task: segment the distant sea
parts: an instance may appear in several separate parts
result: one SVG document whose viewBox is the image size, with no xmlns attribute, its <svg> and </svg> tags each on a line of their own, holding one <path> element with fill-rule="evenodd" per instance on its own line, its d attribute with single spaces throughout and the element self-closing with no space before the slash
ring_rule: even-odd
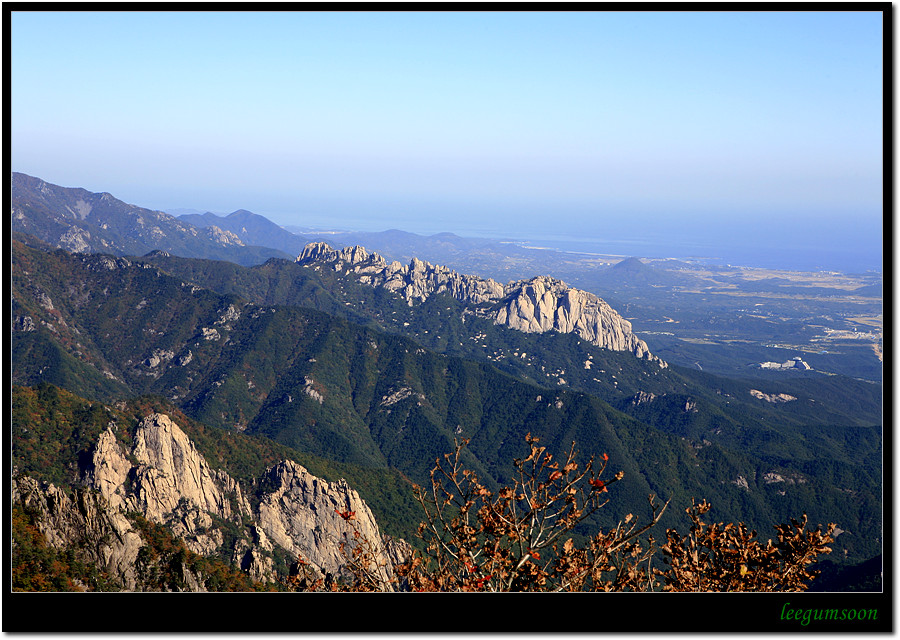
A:
<svg viewBox="0 0 900 640">
<path fill-rule="evenodd" d="M 490 229 L 491 221 L 462 220 L 454 221 L 462 230 L 454 233 L 479 237 L 505 237 L 527 243 L 531 246 L 569 251 L 651 258 L 690 258 L 707 262 L 737 266 L 804 271 L 835 271 L 847 273 L 883 272 L 883 220 L 871 215 L 779 215 L 774 213 L 721 216 L 670 213 L 666 215 L 635 212 L 612 216 L 559 211 L 558 215 L 546 215 L 538 225 L 525 214 L 518 225 Z M 471 233 L 464 233 L 468 221 Z"/>
<path fill-rule="evenodd" d="M 602 237 L 554 232 L 546 233 L 527 230 L 474 228 L 447 225 L 442 231 L 449 231 L 463 237 L 478 238 L 489 238 L 508 241 L 530 248 L 628 257 L 689 259 L 709 264 L 795 271 L 832 271 L 846 273 L 883 273 L 883 249 L 881 237 L 874 234 L 865 241 L 853 240 L 844 237 L 820 238 L 818 242 L 792 242 L 786 238 L 757 240 L 725 234 L 717 238 L 713 232 L 704 237 L 671 235 L 638 237 L 611 233 Z M 441 232 L 430 230 L 424 231 L 405 228 L 401 225 L 381 228 L 355 228 L 351 225 L 341 225 L 342 229 L 360 231 L 380 231 L 395 228 L 425 235 Z"/>
<path fill-rule="evenodd" d="M 829 246 L 788 246 L 766 243 L 742 245 L 732 240 L 719 242 L 698 242 L 675 237 L 665 240 L 635 239 L 587 238 L 561 235 L 548 235 L 538 238 L 516 238 L 525 245 L 566 251 L 652 258 L 666 258 L 689 259 L 711 264 L 802 271 L 833 271 L 849 273 L 883 272 L 883 255 L 881 247 L 840 246 L 836 243 Z"/>
<path fill-rule="evenodd" d="M 370 202 L 344 207 L 315 203 L 301 216 L 292 215 L 293 223 L 316 228 L 373 232 L 397 229 L 423 235 L 450 232 L 463 237 L 504 239 L 537 248 L 633 257 L 695 259 L 736 266 L 805 271 L 835 271 L 847 273 L 883 272 L 883 222 L 872 215 L 817 216 L 810 214 L 802 217 L 772 213 L 722 217 L 669 213 L 665 215 L 640 212 L 603 215 L 583 210 L 493 210 L 480 215 L 474 207 L 410 205 L 393 207 Z"/>
</svg>

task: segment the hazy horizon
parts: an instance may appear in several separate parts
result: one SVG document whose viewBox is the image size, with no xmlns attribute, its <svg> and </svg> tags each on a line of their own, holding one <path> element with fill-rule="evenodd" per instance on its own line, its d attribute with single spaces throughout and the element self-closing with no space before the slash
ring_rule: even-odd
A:
<svg viewBox="0 0 900 640">
<path fill-rule="evenodd" d="M 753 255 L 754 245 L 780 260 L 805 252 L 804 263 L 863 265 L 883 262 L 883 14 L 860 11 L 737 12 L 503 12 L 129 12 L 11 11 L 11 168 L 56 184 L 108 192 L 129 203 L 160 210 L 180 208 L 226 212 L 245 208 L 283 225 L 330 226 L 373 231 L 390 229 L 569 241 L 592 238 L 596 244 L 718 248 L 736 255 Z"/>
</svg>

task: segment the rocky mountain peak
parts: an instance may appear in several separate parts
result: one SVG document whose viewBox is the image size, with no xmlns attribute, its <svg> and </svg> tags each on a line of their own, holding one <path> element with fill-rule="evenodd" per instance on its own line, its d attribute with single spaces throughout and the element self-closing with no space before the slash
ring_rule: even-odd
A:
<svg viewBox="0 0 900 640">
<path fill-rule="evenodd" d="M 383 266 L 387 263 L 385 259 L 376 253 L 369 254 L 364 247 L 357 245 L 339 250 L 335 250 L 325 242 L 313 242 L 306 245 L 296 260 L 299 263 L 339 263 L 357 267 L 365 263 L 370 263 Z"/>
<path fill-rule="evenodd" d="M 309 473 L 305 468 L 288 459 L 271 467 L 246 490 L 224 470 L 213 469 L 184 431 L 167 415 L 152 412 L 139 423 L 130 448 L 118 439 L 114 422 L 101 434 L 83 472 L 82 486 L 72 492 L 22 476 L 13 479 L 13 500 L 27 505 L 38 514 L 39 527 L 49 544 L 60 549 L 77 546 L 87 554 L 87 558 L 128 590 L 142 590 L 141 577 L 135 563 L 144 542 L 129 516 L 136 513 L 154 523 L 164 525 L 192 551 L 205 556 L 226 553 L 255 580 L 274 580 L 273 550 L 278 547 L 295 559 L 300 555 L 318 573 L 338 575 L 345 563 L 340 544 L 355 545 L 352 526 L 337 512 L 353 512 L 357 530 L 377 548 L 381 574 L 388 579 L 395 562 L 404 560 L 409 548 L 404 542 L 383 537 L 369 507 L 345 481 L 328 482 Z M 216 523 L 225 521 L 239 528 L 249 525 L 253 535 L 227 541 Z M 244 491 L 252 492 L 254 508 Z M 192 590 L 203 590 L 199 581 Z"/>
<path fill-rule="evenodd" d="M 468 305 L 478 306 L 480 315 L 488 314 L 496 324 L 531 333 L 553 331 L 573 333 L 597 346 L 619 351 L 631 351 L 636 357 L 656 361 L 662 368 L 668 365 L 651 354 L 645 342 L 634 335 L 630 324 L 597 295 L 570 287 L 560 280 L 547 276 L 539 276 L 502 285 L 494 280 L 462 274 L 443 266 L 431 264 L 414 257 L 406 267 L 397 261 L 389 263 L 377 253 L 370 254 L 361 246 L 348 247 L 341 250 L 334 249 L 324 242 L 308 243 L 297 259 L 297 263 L 307 265 L 330 265 L 334 270 L 355 275 L 362 283 L 391 290 L 405 299 L 410 306 L 435 294 L 447 294 Z"/>
</svg>

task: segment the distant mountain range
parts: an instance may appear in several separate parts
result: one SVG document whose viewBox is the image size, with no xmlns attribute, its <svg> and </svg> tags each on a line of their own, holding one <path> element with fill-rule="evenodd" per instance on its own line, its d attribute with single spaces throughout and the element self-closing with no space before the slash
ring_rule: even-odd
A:
<svg viewBox="0 0 900 640">
<path fill-rule="evenodd" d="M 210 212 L 199 214 L 187 214 L 178 216 L 178 220 L 185 222 L 198 228 L 205 228 L 217 227 L 235 234 L 244 244 L 271 247 L 295 257 L 300 253 L 307 241 L 303 238 L 277 225 L 266 218 L 246 210 L 241 209 L 224 216 L 220 216 Z"/>
<path fill-rule="evenodd" d="M 586 261 L 583 255 L 528 247 L 503 239 L 464 238 L 447 232 L 425 236 L 398 230 L 378 232 L 318 231 L 297 227 L 284 228 L 259 215 L 243 209 L 224 215 L 212 213 L 181 213 L 177 216 L 124 203 L 108 193 L 93 193 L 81 188 L 61 187 L 21 173 L 12 173 L 12 230 L 29 234 L 53 246 L 76 252 L 105 252 L 117 255 L 143 255 L 154 250 L 163 250 L 178 256 L 226 260 L 245 265 L 259 264 L 272 257 L 295 259 L 307 243 L 320 241 L 339 246 L 361 245 L 392 260 L 407 262 L 417 256 L 465 273 L 504 281 L 550 275 L 595 292 L 607 285 L 612 288 L 642 286 L 646 284 L 696 284 L 700 280 L 687 274 L 678 275 L 644 264 L 639 277 L 634 277 L 633 268 L 627 275 L 611 267 L 622 259 Z"/>
<path fill-rule="evenodd" d="M 11 182 L 12 230 L 29 234 L 53 246 L 76 252 L 103 252 L 116 255 L 142 255 L 156 249 L 168 251 L 176 255 L 225 260 L 247 265 L 260 263 L 272 257 L 291 257 L 280 250 L 268 247 L 248 245 L 230 231 L 211 225 L 201 228 L 180 221 L 168 214 L 124 203 L 108 193 L 93 193 L 81 188 L 61 187 L 21 173 L 13 173 Z"/>
</svg>

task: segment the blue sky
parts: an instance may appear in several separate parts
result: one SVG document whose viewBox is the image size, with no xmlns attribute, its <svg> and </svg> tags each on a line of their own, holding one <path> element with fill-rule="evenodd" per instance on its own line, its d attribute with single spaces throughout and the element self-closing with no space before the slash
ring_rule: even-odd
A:
<svg viewBox="0 0 900 640">
<path fill-rule="evenodd" d="M 736 230 L 779 222 L 828 224 L 839 235 L 862 227 L 881 230 L 883 200 L 883 113 L 882 14 L 877 12 L 174 12 L 13 12 L 11 26 L 11 167 L 57 184 L 110 192 L 128 202 L 157 209 L 188 208 L 226 212 L 244 207 L 284 224 L 324 224 L 413 231 L 540 230 L 549 224 L 593 234 L 640 225 L 663 228 Z"/>
</svg>

